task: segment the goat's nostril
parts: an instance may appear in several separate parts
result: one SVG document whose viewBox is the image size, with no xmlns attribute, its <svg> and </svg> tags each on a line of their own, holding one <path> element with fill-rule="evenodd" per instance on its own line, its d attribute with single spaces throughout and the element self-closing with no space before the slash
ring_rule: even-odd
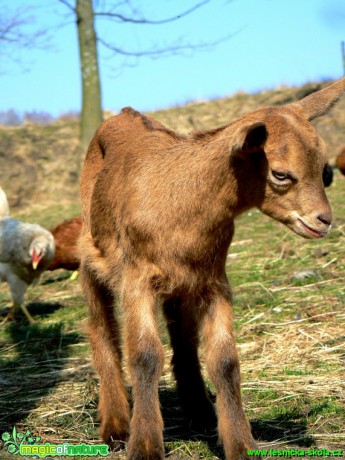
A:
<svg viewBox="0 0 345 460">
<path fill-rule="evenodd" d="M 331 216 L 330 216 L 326 214 L 320 214 L 318 217 L 319 220 L 323 223 L 327 225 L 330 225 L 332 221 L 332 220 Z"/>
</svg>

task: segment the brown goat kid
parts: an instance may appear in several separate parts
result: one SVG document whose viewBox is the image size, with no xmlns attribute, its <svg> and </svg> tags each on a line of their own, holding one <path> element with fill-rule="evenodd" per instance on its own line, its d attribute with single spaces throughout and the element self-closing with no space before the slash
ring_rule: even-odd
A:
<svg viewBox="0 0 345 460">
<path fill-rule="evenodd" d="M 96 366 L 100 380 L 99 412 L 102 438 L 114 447 L 129 437 L 128 454 L 130 459 L 160 459 L 164 457 L 163 426 L 158 397 L 158 385 L 164 362 L 164 352 L 157 329 L 157 311 L 162 308 L 166 317 L 174 354 L 172 362 L 179 395 L 189 423 L 198 429 L 210 427 L 215 419 L 214 410 L 203 382 L 197 351 L 201 338 L 205 346 L 207 370 L 217 392 L 216 406 L 219 434 L 228 460 L 247 459 L 247 449 L 256 448 L 241 400 L 239 361 L 235 345 L 231 305 L 231 293 L 225 272 L 226 255 L 233 235 L 235 217 L 254 206 L 305 238 L 325 237 L 331 228 L 332 212 L 323 187 L 322 174 L 326 159 L 324 143 L 309 121 L 325 113 L 338 99 L 345 89 L 345 78 L 330 86 L 305 98 L 297 103 L 255 111 L 223 127 L 183 137 L 167 129 L 159 123 L 128 108 L 101 125 L 91 143 L 87 153 L 81 181 L 81 190 L 84 222 L 80 242 L 81 265 L 80 274 L 90 313 L 89 332 Z M 115 297 L 122 309 L 124 342 L 133 389 L 134 406 L 131 420 L 121 367 L 122 352 L 119 326 L 113 307 Z"/>
</svg>

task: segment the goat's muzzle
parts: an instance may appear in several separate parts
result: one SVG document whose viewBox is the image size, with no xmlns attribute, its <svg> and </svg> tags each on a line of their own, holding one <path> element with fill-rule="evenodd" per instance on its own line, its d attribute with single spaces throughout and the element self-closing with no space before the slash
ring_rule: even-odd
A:
<svg viewBox="0 0 345 460">
<path fill-rule="evenodd" d="M 294 232 L 303 237 L 309 239 L 315 239 L 322 238 L 327 236 L 332 226 L 332 215 L 330 211 L 329 213 L 325 214 L 320 214 L 315 218 L 311 218 L 303 217 L 295 213 L 294 219 L 289 226 Z"/>
</svg>

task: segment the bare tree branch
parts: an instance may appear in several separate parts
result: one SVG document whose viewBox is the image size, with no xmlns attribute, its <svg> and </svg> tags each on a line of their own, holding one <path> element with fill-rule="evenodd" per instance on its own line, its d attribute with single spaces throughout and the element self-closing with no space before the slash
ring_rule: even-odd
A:
<svg viewBox="0 0 345 460">
<path fill-rule="evenodd" d="M 152 20 L 143 18 L 139 19 L 133 17 L 129 17 L 121 14 L 110 11 L 97 11 L 93 14 L 96 16 L 103 17 L 114 20 L 115 19 L 119 20 L 119 22 L 127 22 L 137 24 L 145 24 L 156 25 L 163 24 L 175 21 L 190 14 L 206 4 L 211 0 L 203 0 L 203 1 L 195 5 L 189 9 L 172 17 L 160 20 Z"/>
<path fill-rule="evenodd" d="M 67 0 L 59 0 L 57 1 L 64 5 L 68 8 L 74 13 L 76 12 L 76 10 L 74 6 L 70 4 Z"/>
<path fill-rule="evenodd" d="M 232 38 L 239 33 L 243 29 L 239 29 L 233 33 L 219 39 L 211 42 L 201 43 L 195 43 L 179 44 L 180 40 L 179 40 L 174 44 L 164 47 L 157 47 L 155 46 L 150 49 L 134 51 L 127 50 L 116 46 L 103 39 L 100 37 L 97 38 L 98 42 L 111 52 L 114 55 L 118 54 L 123 56 L 132 57 L 137 57 L 148 56 L 153 58 L 158 57 L 164 55 L 171 55 L 183 53 L 185 51 L 205 51 L 209 50 L 215 46 L 225 42 Z"/>
<path fill-rule="evenodd" d="M 46 46 L 48 39 L 48 31 L 36 29 L 35 31 L 32 31 L 32 24 L 34 23 L 34 19 L 31 14 L 33 9 L 27 8 L 19 8 L 15 10 L 9 11 L 7 6 L 0 4 L 1 11 L 6 13 L 2 13 L 0 19 L 0 56 L 2 56 L 2 60 L 6 59 L 15 62 L 21 62 L 20 51 L 29 47 L 42 48 Z"/>
<path fill-rule="evenodd" d="M 85 149 L 91 137 L 102 119 L 100 82 L 98 59 L 99 54 L 97 44 L 101 45 L 106 51 L 106 55 L 108 59 L 116 57 L 121 59 L 116 61 L 117 70 L 130 66 L 142 56 L 147 56 L 153 58 L 170 55 L 191 53 L 200 50 L 210 50 L 215 46 L 230 39 L 236 32 L 211 42 L 203 43 L 188 43 L 184 38 L 180 37 L 169 43 L 154 44 L 150 49 L 134 49 L 127 45 L 121 45 L 121 35 L 112 30 L 112 37 L 109 41 L 105 36 L 96 34 L 95 20 L 105 19 L 118 24 L 160 25 L 179 20 L 211 2 L 211 0 L 193 0 L 194 5 L 183 11 L 173 16 L 160 19 L 152 19 L 144 16 L 133 0 L 112 0 L 110 7 L 105 0 L 58 0 L 59 3 L 64 5 L 69 11 L 73 11 L 73 17 L 77 26 L 82 82 L 82 105 L 80 138 L 81 144 Z"/>
</svg>

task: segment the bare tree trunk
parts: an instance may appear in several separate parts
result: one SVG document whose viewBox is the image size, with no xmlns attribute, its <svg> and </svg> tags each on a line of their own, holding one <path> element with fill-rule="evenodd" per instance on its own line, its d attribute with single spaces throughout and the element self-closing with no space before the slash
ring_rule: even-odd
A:
<svg viewBox="0 0 345 460">
<path fill-rule="evenodd" d="M 102 121 L 101 93 L 99 72 L 97 48 L 97 42 L 94 24 L 94 13 L 92 4 L 92 0 L 76 0 L 76 12 L 79 47 L 80 61 L 82 80 L 82 106 L 80 126 L 80 148 L 84 153 L 96 129 Z"/>
</svg>

